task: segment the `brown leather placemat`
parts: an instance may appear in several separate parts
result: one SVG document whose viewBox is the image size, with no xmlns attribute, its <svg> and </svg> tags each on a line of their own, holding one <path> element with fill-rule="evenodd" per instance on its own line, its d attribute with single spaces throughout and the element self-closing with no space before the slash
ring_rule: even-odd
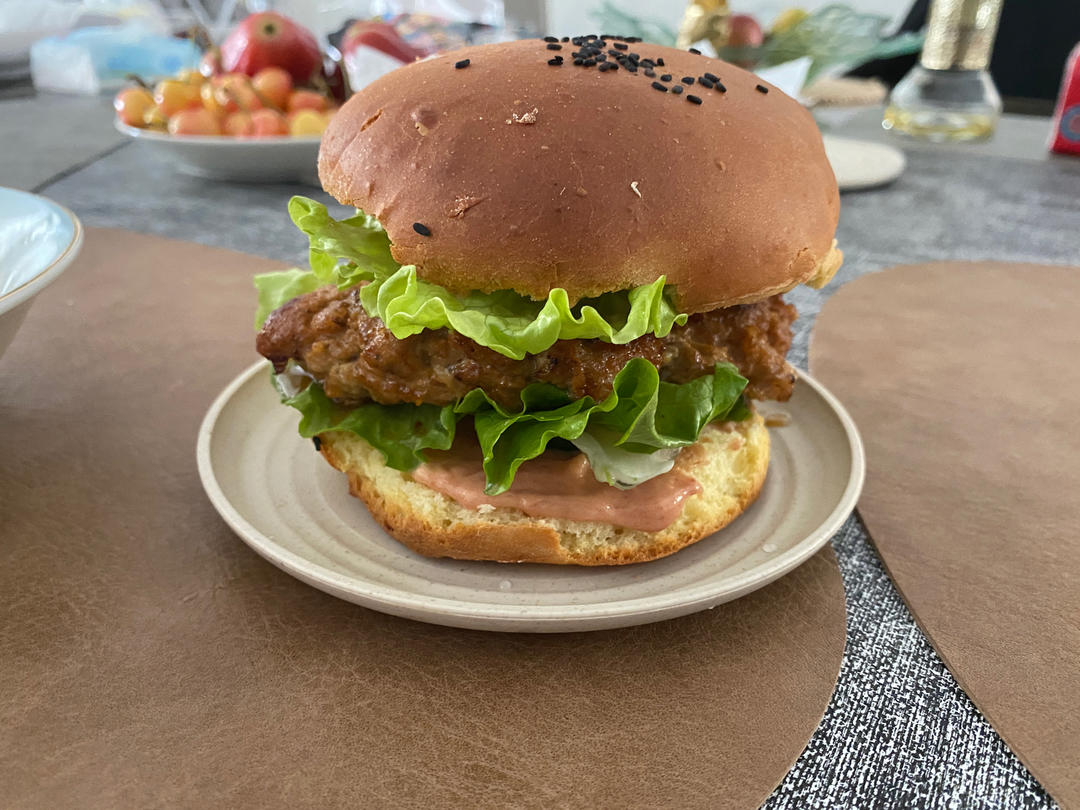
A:
<svg viewBox="0 0 1080 810">
<path fill-rule="evenodd" d="M 38 299 L 0 366 L 0 799 L 5 807 L 643 807 L 756 807 L 783 777 L 818 724 L 833 690 L 843 650 L 845 613 L 841 580 L 830 548 L 775 584 L 736 602 L 676 621 L 618 631 L 560 636 L 499 635 L 424 625 L 371 612 L 309 588 L 263 561 L 228 530 L 202 493 L 195 466 L 196 429 L 213 397 L 253 359 L 251 275 L 275 263 L 216 249 L 125 232 L 91 230 L 82 258 Z"/>
<path fill-rule="evenodd" d="M 1021 760 L 1063 806 L 1080 807 L 1080 349 L 1080 268 L 984 263 L 937 263 L 902 267 L 858 278 L 829 299 L 815 324 L 810 355 L 812 372 L 846 404 L 860 428 L 868 456 L 867 479 L 858 509 L 899 591 L 951 672 Z"/>
</svg>

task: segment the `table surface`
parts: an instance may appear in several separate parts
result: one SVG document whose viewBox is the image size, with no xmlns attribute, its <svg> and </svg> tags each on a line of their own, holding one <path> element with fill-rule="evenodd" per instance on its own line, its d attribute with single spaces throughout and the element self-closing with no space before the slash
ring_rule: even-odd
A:
<svg viewBox="0 0 1080 810">
<path fill-rule="evenodd" d="M 1032 808 L 1056 806 L 960 689 L 915 624 L 888 577 L 858 517 L 852 516 L 833 540 L 844 579 L 848 614 L 847 648 L 837 687 L 824 719 L 795 766 L 765 805 L 771 808 L 901 806 Z M 869 110 L 832 131 L 838 135 L 892 143 L 905 150 L 909 164 L 903 176 L 888 188 L 844 194 L 838 236 L 846 261 L 834 281 L 821 292 L 800 286 L 787 297 L 800 310 L 790 361 L 805 368 L 811 326 L 824 300 L 852 278 L 894 265 L 945 259 L 1075 264 L 1080 253 L 1076 231 L 1080 218 L 1080 160 L 1047 155 L 1048 119 L 1006 116 L 991 142 L 968 145 L 935 145 L 902 140 L 880 130 L 880 111 Z M 302 263 L 306 258 L 306 239 L 289 223 L 284 202 L 297 192 L 330 202 L 320 190 L 296 185 L 233 185 L 183 177 L 113 130 L 107 100 L 41 96 L 0 101 L 0 184 L 38 191 L 73 209 L 87 225 L 127 228 Z"/>
</svg>

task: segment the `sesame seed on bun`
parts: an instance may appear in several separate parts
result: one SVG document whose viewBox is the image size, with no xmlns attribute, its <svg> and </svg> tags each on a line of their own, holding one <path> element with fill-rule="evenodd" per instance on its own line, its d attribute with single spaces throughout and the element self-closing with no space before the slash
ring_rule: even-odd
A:
<svg viewBox="0 0 1080 810">
<path fill-rule="evenodd" d="M 649 283 L 664 275 L 677 308 L 691 314 L 763 299 L 801 283 L 825 281 L 840 263 L 833 239 L 840 207 L 837 186 L 814 121 L 803 105 L 743 69 L 699 54 L 622 38 L 589 36 L 562 42 L 546 38 L 465 48 L 412 64 L 386 75 L 356 93 L 334 117 L 323 138 L 319 159 L 320 182 L 340 201 L 373 214 L 388 231 L 395 260 L 417 266 L 420 277 L 456 292 L 510 290 L 539 299 L 561 286 L 575 299 Z"/>
</svg>

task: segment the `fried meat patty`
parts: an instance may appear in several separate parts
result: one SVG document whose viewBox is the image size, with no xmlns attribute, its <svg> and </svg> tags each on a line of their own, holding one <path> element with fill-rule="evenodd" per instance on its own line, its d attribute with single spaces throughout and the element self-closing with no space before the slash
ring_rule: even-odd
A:
<svg viewBox="0 0 1080 810">
<path fill-rule="evenodd" d="M 680 384 L 710 373 L 717 362 L 732 362 L 749 381 L 746 394 L 753 399 L 788 400 L 795 376 L 785 357 L 792 339 L 791 324 L 797 312 L 778 295 L 759 302 L 694 315 L 664 338 L 647 335 L 621 346 L 592 339 L 561 340 L 542 353 L 513 360 L 448 329 L 427 330 L 399 341 L 377 318 L 368 315 L 360 303 L 358 287 L 342 290 L 331 286 L 297 297 L 273 312 L 257 336 L 256 349 L 281 372 L 292 359 L 322 384 L 328 397 L 351 407 L 372 400 L 381 404 L 414 403 L 450 404 L 477 386 L 506 408 L 520 407 L 519 392 L 532 382 L 552 383 L 577 398 L 587 395 L 600 400 L 611 392 L 613 378 L 631 358 L 643 357 L 656 366 L 662 379 Z"/>
</svg>

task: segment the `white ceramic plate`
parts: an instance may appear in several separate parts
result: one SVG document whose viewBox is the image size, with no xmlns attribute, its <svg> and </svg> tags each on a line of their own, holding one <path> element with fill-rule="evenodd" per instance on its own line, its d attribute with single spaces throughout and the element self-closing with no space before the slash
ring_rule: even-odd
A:
<svg viewBox="0 0 1080 810">
<path fill-rule="evenodd" d="M 841 191 L 862 190 L 886 185 L 897 179 L 903 172 L 906 166 L 906 160 L 902 151 L 891 145 L 840 137 L 824 133 L 823 140 L 827 157 L 832 167 Z"/>
<path fill-rule="evenodd" d="M 164 159 L 174 164 L 179 171 L 193 176 L 221 180 L 247 182 L 287 182 L 296 181 L 317 185 L 317 158 L 321 136 L 280 136 L 260 138 L 243 138 L 227 136 L 175 136 L 165 133 L 128 126 L 116 120 L 116 129 L 157 152 Z"/>
<path fill-rule="evenodd" d="M 34 296 L 63 272 L 79 252 L 83 238 L 83 230 L 79 221 L 71 211 L 43 197 L 15 189 L 0 187 L 0 356 L 10 343 L 27 312 Z"/>
<path fill-rule="evenodd" d="M 437 624 L 500 631 L 549 632 L 592 630 L 648 623 L 691 613 L 740 597 L 771 582 L 808 559 L 835 533 L 854 507 L 864 476 L 863 450 L 855 426 L 840 404 L 817 382 L 803 374 L 792 399 L 782 407 L 792 417 L 789 425 L 772 429 L 773 447 L 768 477 L 758 501 L 729 527 L 671 556 L 652 562 L 608 568 L 487 563 L 424 558 L 394 541 L 372 518 L 362 502 L 348 495 L 345 477 L 331 468 L 296 431 L 298 413 L 281 404 L 269 381 L 269 364 L 257 363 L 234 380 L 212 405 L 200 428 L 196 453 L 203 486 L 222 518 L 259 554 L 288 573 L 330 594 L 383 612 Z"/>
</svg>

